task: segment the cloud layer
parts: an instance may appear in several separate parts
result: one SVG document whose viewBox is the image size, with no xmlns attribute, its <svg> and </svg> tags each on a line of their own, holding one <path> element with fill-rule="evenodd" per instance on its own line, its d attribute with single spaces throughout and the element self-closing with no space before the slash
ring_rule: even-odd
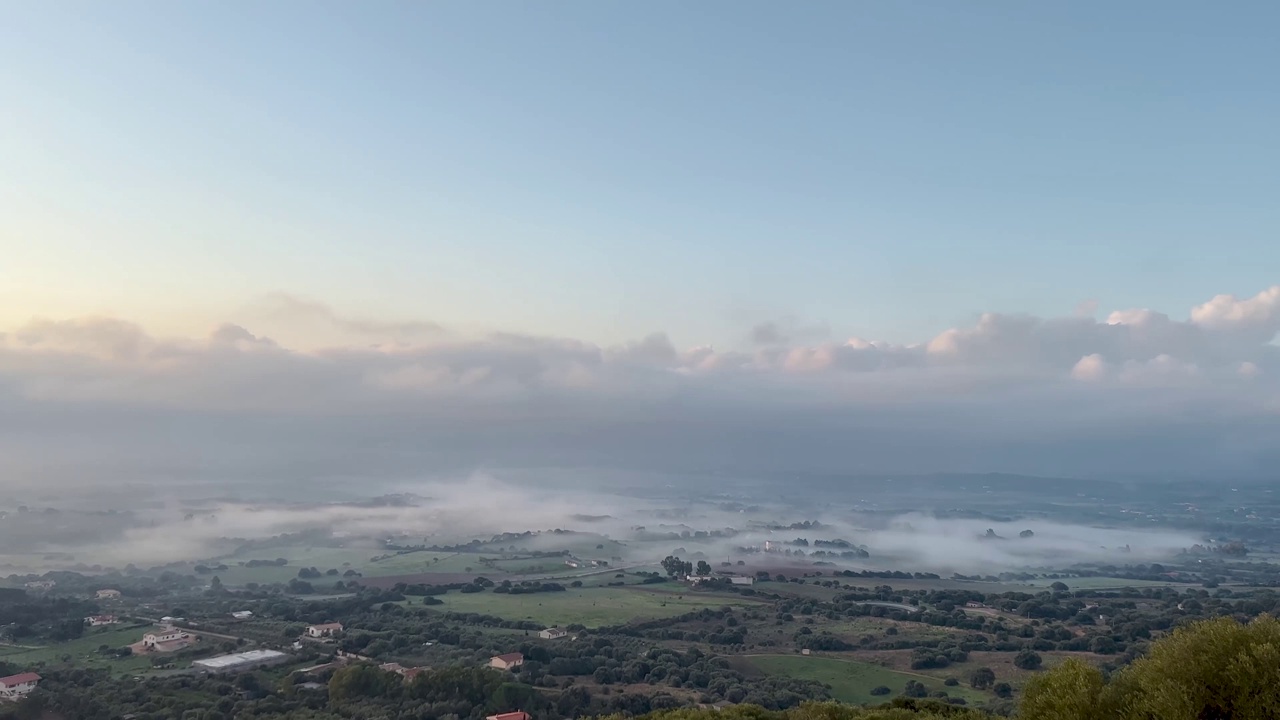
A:
<svg viewBox="0 0 1280 720">
<path fill-rule="evenodd" d="M 430 322 L 390 323 L 345 318 L 323 305 L 276 295 L 273 307 L 360 336 L 362 342 L 315 351 L 297 351 L 237 325 L 223 325 L 201 339 L 156 338 L 137 325 L 116 318 L 37 320 L 0 337 L 0 468 L 11 483 L 98 484 L 128 479 L 243 478 L 298 481 L 357 476 L 404 477 L 485 466 L 591 466 L 673 471 L 812 471 L 860 473 L 998 470 L 1050 474 L 1270 474 L 1280 456 L 1273 439 L 1280 428 L 1280 350 L 1272 343 L 1280 329 L 1280 285 L 1244 299 L 1222 294 L 1193 308 L 1185 321 L 1147 309 L 1113 311 L 1101 322 L 1082 314 L 1053 318 L 992 314 L 917 344 L 899 345 L 861 339 L 803 344 L 800 324 L 762 323 L 753 330 L 754 351 L 677 348 L 660 332 L 614 348 L 571 339 L 504 334 L 467 339 Z"/>
</svg>

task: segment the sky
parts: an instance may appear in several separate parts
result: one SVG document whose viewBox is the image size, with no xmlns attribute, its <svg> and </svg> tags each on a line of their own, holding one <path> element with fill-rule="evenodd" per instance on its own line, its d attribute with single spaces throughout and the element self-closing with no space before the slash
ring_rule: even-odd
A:
<svg viewBox="0 0 1280 720">
<path fill-rule="evenodd" d="M 128 473 L 147 455 L 147 422 L 223 444 L 199 446 L 199 457 L 243 451 L 243 472 L 268 472 L 312 453 L 306 437 L 355 437 L 356 413 L 372 427 L 363 448 L 459 433 L 438 449 L 459 466 L 487 462 L 651 463 L 655 446 L 676 444 L 671 463 L 714 468 L 768 463 L 830 469 L 1003 469 L 1092 473 L 1141 470 L 1154 453 L 1168 469 L 1269 473 L 1276 330 L 1280 330 L 1279 143 L 1280 92 L 1267 73 L 1280 64 L 1274 3 L 804 3 L 733 2 L 383 3 L 8 3 L 0 27 L 0 395 L 0 422 L 53 427 L 12 461 L 17 473 L 43 473 L 40 449 L 84 446 L 64 459 L 99 466 L 108 447 Z M 279 422 L 300 434 L 295 456 L 255 445 L 253 422 Z M 132 439 L 64 424 L 91 417 Z M 321 424 L 307 434 L 281 417 Z M 435 463 L 415 456 L 398 473 Z M 867 452 L 841 448 L 852 434 Z M 449 402 L 457 426 L 442 431 Z M 432 408 L 406 401 L 426 392 Z"/>
</svg>

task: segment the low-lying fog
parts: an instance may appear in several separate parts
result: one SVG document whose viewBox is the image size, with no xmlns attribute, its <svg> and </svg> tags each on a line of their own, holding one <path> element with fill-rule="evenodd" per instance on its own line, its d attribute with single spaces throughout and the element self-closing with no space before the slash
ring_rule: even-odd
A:
<svg viewBox="0 0 1280 720">
<path fill-rule="evenodd" d="M 478 474 L 460 482 L 403 483 L 396 496 L 345 503 L 258 503 L 154 497 L 122 511 L 95 511 L 44 507 L 10 508 L 0 520 L 0 568 L 8 572 L 38 571 L 88 565 L 149 567 L 174 562 L 212 559 L 232 553 L 245 541 L 320 528 L 342 538 L 347 547 L 367 546 L 371 557 L 382 552 L 381 543 L 389 538 L 402 545 L 451 545 L 501 534 L 559 529 L 604 535 L 623 544 L 621 554 L 628 563 L 652 563 L 678 550 L 686 559 L 705 558 L 713 563 L 743 560 L 748 567 L 802 566 L 818 560 L 853 569 L 885 569 L 940 573 L 988 574 L 1031 568 L 1063 568 L 1079 562 L 1135 563 L 1162 560 L 1204 539 L 1186 531 L 1101 528 L 1035 519 L 1004 521 L 940 518 L 920 511 L 892 516 L 861 514 L 832 502 L 824 512 L 803 511 L 778 503 L 738 503 L 710 498 L 695 501 L 546 489 Z M 519 539 L 521 550 L 558 550 L 565 536 L 546 533 Z M 849 545 L 816 545 L 818 541 L 846 541 Z M 869 557 L 849 557 L 859 549 L 865 549 Z"/>
</svg>

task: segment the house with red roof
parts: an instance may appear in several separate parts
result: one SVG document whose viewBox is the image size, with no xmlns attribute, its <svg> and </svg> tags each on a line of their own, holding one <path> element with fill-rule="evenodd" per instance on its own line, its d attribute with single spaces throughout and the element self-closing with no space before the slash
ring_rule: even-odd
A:
<svg viewBox="0 0 1280 720">
<path fill-rule="evenodd" d="M 531 720 L 531 716 L 527 713 L 522 711 L 516 711 L 514 712 L 510 712 L 498 714 L 486 717 L 486 720 Z"/>
<path fill-rule="evenodd" d="M 516 652 L 492 657 L 489 662 L 489 667 L 504 670 L 512 670 L 524 664 L 524 657 L 522 653 Z"/>
<path fill-rule="evenodd" d="M 0 678 L 0 699 L 11 700 L 21 699 L 36 689 L 37 685 L 42 678 L 37 673 L 27 672 Z"/>
</svg>

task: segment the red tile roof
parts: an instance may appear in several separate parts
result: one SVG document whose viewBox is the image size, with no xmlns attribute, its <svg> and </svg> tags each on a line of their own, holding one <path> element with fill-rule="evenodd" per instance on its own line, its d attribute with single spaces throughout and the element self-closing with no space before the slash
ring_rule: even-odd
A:
<svg viewBox="0 0 1280 720">
<path fill-rule="evenodd" d="M 522 662 L 524 657 L 522 653 L 517 652 L 515 653 L 510 653 L 497 656 L 491 659 L 500 660 L 507 663 L 518 662 Z"/>
<path fill-rule="evenodd" d="M 503 713 L 487 717 L 486 720 L 530 720 L 531 716 L 527 713 L 522 711 Z"/>
<path fill-rule="evenodd" d="M 0 686 L 7 687 L 12 687 L 29 682 L 38 681 L 42 679 L 40 675 L 32 672 L 28 672 L 0 678 Z"/>
</svg>

